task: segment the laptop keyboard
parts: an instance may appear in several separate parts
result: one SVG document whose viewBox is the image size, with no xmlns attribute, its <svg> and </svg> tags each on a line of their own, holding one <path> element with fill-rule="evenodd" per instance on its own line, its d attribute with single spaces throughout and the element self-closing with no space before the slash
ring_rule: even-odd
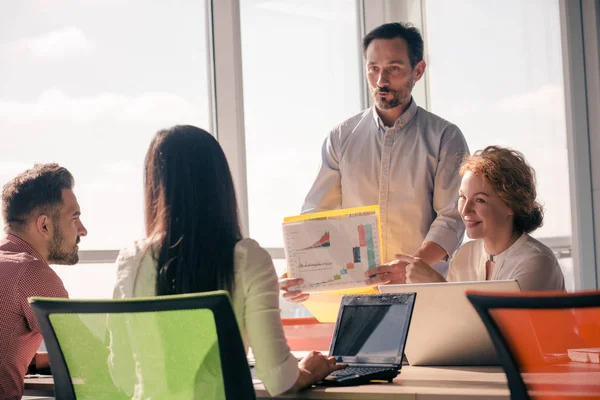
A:
<svg viewBox="0 0 600 400">
<path fill-rule="evenodd" d="M 364 376 L 368 375 L 375 374 L 386 371 L 396 371 L 395 369 L 387 367 L 347 367 L 347 368 L 340 370 L 335 371 L 328 376 L 333 376 L 337 378 L 342 378 L 342 377 L 359 375 Z"/>
</svg>

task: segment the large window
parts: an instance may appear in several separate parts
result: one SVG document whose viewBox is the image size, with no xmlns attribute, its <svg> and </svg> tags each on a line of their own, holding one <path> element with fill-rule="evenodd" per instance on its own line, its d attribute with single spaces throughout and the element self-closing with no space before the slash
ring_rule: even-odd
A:
<svg viewBox="0 0 600 400">
<path fill-rule="evenodd" d="M 534 236 L 558 243 L 560 238 L 570 239 L 571 231 L 569 183 L 561 45 L 558 1 L 546 0 L 487 2 L 476 0 L 426 0 L 426 48 L 428 56 L 429 102 L 431 111 L 457 124 L 463 132 L 472 151 L 494 144 L 511 147 L 522 152 L 536 171 L 538 197 L 545 208 L 544 226 L 534 232 Z M 574 288 L 571 260 L 566 258 L 562 263 L 568 288 Z"/>
<path fill-rule="evenodd" d="M 114 0 L 64 1 L 25 0 L 3 4 L 0 16 L 0 137 L 3 146 L 0 161 L 1 184 L 37 162 L 56 161 L 74 172 L 77 194 L 89 235 L 81 241 L 81 251 L 110 250 L 100 263 L 56 268 L 73 297 L 110 297 L 115 275 L 111 260 L 117 250 L 143 236 L 142 163 L 150 140 L 158 129 L 176 124 L 192 124 L 215 131 L 225 148 L 239 190 L 241 217 L 248 225 L 249 235 L 271 250 L 279 274 L 284 270 L 281 224 L 283 217 L 298 213 L 318 170 L 322 142 L 334 126 L 363 109 L 364 83 L 359 31 L 393 20 L 411 20 L 423 28 L 428 65 L 426 82 L 419 85 L 418 103 L 461 127 L 473 151 L 494 143 L 520 150 L 537 171 L 538 195 L 546 209 L 545 224 L 534 235 L 549 243 L 569 247 L 571 224 L 558 0 L 505 1 L 447 0 L 184 0 L 176 3 Z M 571 258 L 561 260 L 570 290 L 574 287 Z M 286 315 L 301 315 L 303 307 L 282 303 Z"/>
<path fill-rule="evenodd" d="M 316 175 L 320 160 L 322 142 L 333 127 L 361 110 L 359 33 L 355 0 L 291 0 L 281 1 L 241 0 L 240 5 L 244 92 L 244 102 L 250 236 L 258 240 L 263 247 L 283 247 L 281 225 L 283 217 L 299 213 L 305 197 Z"/>
<path fill-rule="evenodd" d="M 27 0 L 3 3 L 0 15 L 0 133 L 2 145 L 0 164 L 0 182 L 4 183 L 36 162 L 58 162 L 72 171 L 76 181 L 75 191 L 82 209 L 82 220 L 90 234 L 80 244 L 81 250 L 118 249 L 143 236 L 142 168 L 144 156 L 152 136 L 159 129 L 176 124 L 194 124 L 208 129 L 209 119 L 205 22 L 205 5 L 203 1 L 168 2 L 126 1 L 91 1 L 65 0 L 60 2 Z M 115 272 L 109 265 L 87 266 L 56 268 L 66 282 L 80 282 L 66 285 L 73 295 L 110 296 Z"/>
</svg>

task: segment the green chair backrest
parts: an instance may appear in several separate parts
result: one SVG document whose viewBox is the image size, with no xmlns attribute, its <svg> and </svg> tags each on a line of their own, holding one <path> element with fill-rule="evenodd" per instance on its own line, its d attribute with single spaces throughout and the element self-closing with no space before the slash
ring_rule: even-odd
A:
<svg viewBox="0 0 600 400">
<path fill-rule="evenodd" d="M 58 398 L 97 399 L 251 399 L 255 397 L 241 339 L 227 292 L 219 291 L 195 295 L 167 296 L 109 301 L 88 301 L 32 299 L 31 304 L 47 344 L 55 381 L 55 392 Z M 45 323 L 52 333 L 44 330 Z M 66 371 L 61 372 L 61 363 Z M 66 378 L 67 384 L 61 384 Z"/>
</svg>

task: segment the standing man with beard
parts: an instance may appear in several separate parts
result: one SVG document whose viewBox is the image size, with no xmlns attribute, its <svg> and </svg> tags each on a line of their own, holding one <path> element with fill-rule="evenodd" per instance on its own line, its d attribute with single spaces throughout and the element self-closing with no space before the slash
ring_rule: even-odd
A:
<svg viewBox="0 0 600 400">
<path fill-rule="evenodd" d="M 2 214 L 6 235 L 0 239 L 0 399 L 19 399 L 22 395 L 25 375 L 28 367 L 42 341 L 42 337 L 27 299 L 34 296 L 67 298 L 68 294 L 57 274 L 50 268 L 49 264 L 73 265 L 78 262 L 78 244 L 81 236 L 87 236 L 87 231 L 80 219 L 80 208 L 73 191 L 74 179 L 68 170 L 56 164 L 39 164 L 22 173 L 4 186 L 2 193 Z M 38 368 L 48 365 L 47 358 L 36 357 L 35 362 Z"/>
<path fill-rule="evenodd" d="M 468 150 L 465 139 L 457 126 L 419 107 L 411 95 L 414 85 L 423 75 L 427 64 L 423 59 L 424 46 L 420 31 L 405 23 L 387 23 L 376 28 L 364 37 L 363 44 L 366 72 L 374 103 L 372 107 L 345 121 L 333 129 L 323 144 L 321 168 L 302 208 L 303 213 L 379 204 L 381 213 L 382 249 L 386 264 L 368 273 L 378 277 L 367 280 L 367 284 L 406 282 L 406 263 L 395 259 L 396 254 L 410 254 L 427 262 L 445 276 L 448 267 L 447 258 L 461 245 L 464 229 L 457 207 L 458 190 L 460 185 L 459 166 L 463 156 Z M 302 301 L 308 298 L 308 294 L 297 291 L 284 292 L 284 298 L 293 301 Z M 298 279 L 282 278 L 279 287 L 285 291 L 291 286 L 301 283 Z"/>
</svg>

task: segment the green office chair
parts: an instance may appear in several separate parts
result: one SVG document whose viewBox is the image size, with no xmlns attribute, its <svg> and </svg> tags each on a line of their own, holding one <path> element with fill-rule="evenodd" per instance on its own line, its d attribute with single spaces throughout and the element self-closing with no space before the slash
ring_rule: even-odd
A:
<svg viewBox="0 0 600 400">
<path fill-rule="evenodd" d="M 209 293 L 114 300 L 80 300 L 31 298 L 30 303 L 47 346 L 54 379 L 55 395 L 57 399 L 228 399 L 256 399 L 240 333 L 228 293 L 222 290 Z"/>
</svg>

